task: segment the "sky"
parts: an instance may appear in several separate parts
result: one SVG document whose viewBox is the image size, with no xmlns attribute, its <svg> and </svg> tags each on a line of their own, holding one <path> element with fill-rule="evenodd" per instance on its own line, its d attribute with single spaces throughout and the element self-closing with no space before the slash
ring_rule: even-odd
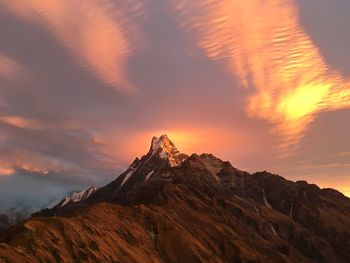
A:
<svg viewBox="0 0 350 263">
<path fill-rule="evenodd" d="M 350 80 L 350 15 L 350 2 L 346 0 L 249 0 L 245 1 L 235 0 L 74 0 L 0 0 L 0 208 L 15 206 L 23 202 L 29 205 L 42 206 L 75 190 L 81 190 L 91 185 L 101 186 L 118 176 L 134 158 L 147 152 L 152 136 L 166 133 L 183 153 L 212 153 L 222 159 L 230 161 L 237 168 L 251 172 L 266 170 L 292 180 L 305 180 L 323 187 L 332 187 L 350 196 Z"/>
</svg>

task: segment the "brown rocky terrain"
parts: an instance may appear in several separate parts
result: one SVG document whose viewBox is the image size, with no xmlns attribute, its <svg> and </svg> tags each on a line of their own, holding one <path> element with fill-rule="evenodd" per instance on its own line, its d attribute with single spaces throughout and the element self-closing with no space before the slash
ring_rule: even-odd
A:
<svg viewBox="0 0 350 263">
<path fill-rule="evenodd" d="M 241 171 L 209 154 L 187 156 L 180 153 L 166 136 L 153 139 L 150 151 L 140 159 L 136 159 L 127 170 L 114 181 L 96 191 L 87 198 L 78 202 L 73 202 L 36 213 L 31 219 L 10 228 L 0 234 L 0 262 L 255 262 L 350 262 L 350 199 L 333 189 L 323 189 L 302 181 L 296 183 L 266 172 L 251 174 Z"/>
<path fill-rule="evenodd" d="M 10 225 L 10 221 L 7 215 L 3 214 L 0 214 L 0 230 L 4 229 Z"/>
</svg>

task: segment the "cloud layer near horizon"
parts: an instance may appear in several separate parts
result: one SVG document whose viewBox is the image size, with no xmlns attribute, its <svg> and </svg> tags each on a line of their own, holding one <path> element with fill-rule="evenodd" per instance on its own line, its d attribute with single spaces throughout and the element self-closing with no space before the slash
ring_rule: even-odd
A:
<svg viewBox="0 0 350 263">
<path fill-rule="evenodd" d="M 348 134 L 350 128 L 348 121 L 350 65 L 342 62 L 347 54 L 337 54 L 320 28 L 332 26 L 343 33 L 336 36 L 338 48 L 349 46 L 347 21 L 333 22 L 325 16 L 324 23 L 314 24 L 314 20 L 319 21 L 314 7 L 329 9 L 325 1 L 305 4 L 294 1 L 276 0 L 265 3 L 256 0 L 242 1 L 176 1 L 138 0 L 116 1 L 111 0 L 71 1 L 16 0 L 0 2 L 0 126 L 0 191 L 11 189 L 15 192 L 30 193 L 22 185 L 34 186 L 29 181 L 38 182 L 49 188 L 61 186 L 64 192 L 95 183 L 100 185 L 115 177 L 133 158 L 147 152 L 150 137 L 166 132 L 184 152 L 210 152 L 230 161 L 237 167 L 251 171 L 269 170 L 291 179 L 304 179 L 348 192 L 350 187 L 350 179 L 347 173 L 350 161 Z M 341 0 L 337 0 L 332 11 L 345 10 L 348 4 Z M 76 181 L 69 190 L 69 173 Z M 43 175 L 39 181 L 33 174 Z"/>
</svg>

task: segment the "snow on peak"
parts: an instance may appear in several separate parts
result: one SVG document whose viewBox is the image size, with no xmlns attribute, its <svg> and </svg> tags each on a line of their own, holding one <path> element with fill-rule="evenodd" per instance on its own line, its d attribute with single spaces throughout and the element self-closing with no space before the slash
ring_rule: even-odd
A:
<svg viewBox="0 0 350 263">
<path fill-rule="evenodd" d="M 60 207 L 62 207 L 68 204 L 69 203 L 73 202 L 73 203 L 81 201 L 86 199 L 97 190 L 94 186 L 92 186 L 87 189 L 83 191 L 79 192 L 75 192 L 71 194 L 64 199 L 63 199 L 61 204 Z"/>
<path fill-rule="evenodd" d="M 170 140 L 166 134 L 165 134 L 158 137 L 154 136 L 152 140 L 151 150 L 154 152 L 161 148 L 162 149 L 170 153 L 174 151 L 178 151 L 175 145 Z"/>
<path fill-rule="evenodd" d="M 134 173 L 135 172 L 135 168 L 131 167 L 130 169 L 124 178 L 120 186 L 121 187 L 127 182 Z"/>
<path fill-rule="evenodd" d="M 165 133 L 159 137 L 153 137 L 150 151 L 152 156 L 156 154 L 158 154 L 160 158 L 164 159 L 168 159 L 170 166 L 178 166 L 181 162 L 179 158 L 176 157 L 180 155 L 181 154 L 173 143 L 168 137 Z"/>
<path fill-rule="evenodd" d="M 154 170 L 153 170 L 147 174 L 144 180 L 144 181 L 148 181 L 153 174 L 154 174 Z"/>
</svg>

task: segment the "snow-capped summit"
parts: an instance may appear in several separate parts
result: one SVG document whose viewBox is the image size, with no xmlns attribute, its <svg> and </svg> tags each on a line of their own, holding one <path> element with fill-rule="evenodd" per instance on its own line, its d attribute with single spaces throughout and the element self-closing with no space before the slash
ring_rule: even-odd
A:
<svg viewBox="0 0 350 263">
<path fill-rule="evenodd" d="M 147 154 L 143 155 L 140 159 L 136 158 L 123 173 L 118 176 L 114 181 L 104 187 L 97 189 L 91 187 L 84 191 L 72 194 L 64 199 L 57 205 L 51 209 L 45 209 L 35 214 L 35 216 L 41 216 L 54 215 L 65 212 L 62 211 L 71 211 L 92 202 L 118 200 L 121 198 L 125 198 L 125 195 L 130 192 L 137 191 L 138 188 L 155 183 L 155 185 L 161 184 L 169 180 L 169 171 L 180 168 L 181 164 L 189 157 L 185 154 L 181 153 L 167 135 L 162 135 L 159 137 L 153 137 L 150 148 Z"/>
<path fill-rule="evenodd" d="M 170 167 L 175 167 L 180 165 L 187 157 L 187 155 L 180 153 L 174 143 L 170 140 L 166 134 L 159 137 L 154 136 L 152 139 L 150 148 L 149 152 L 140 159 L 136 158 L 134 162 L 130 165 L 123 180 L 120 186 L 122 187 L 138 170 L 138 173 L 146 173 L 147 174 L 144 179 L 144 181 L 148 181 L 151 176 L 155 174 L 155 170 L 157 170 L 161 167 L 164 162 L 168 163 Z M 160 157 L 161 163 L 159 160 Z"/>
<path fill-rule="evenodd" d="M 179 152 L 177 148 L 174 144 L 168 137 L 165 133 L 159 137 L 153 137 L 149 154 L 153 155 L 158 154 L 160 158 L 164 159 L 168 159 L 170 167 L 178 166 L 182 162 L 183 158 L 181 157 L 181 153 Z"/>
<path fill-rule="evenodd" d="M 178 152 L 177 148 L 176 147 L 166 134 L 165 134 L 158 137 L 154 136 L 152 139 L 151 146 L 151 150 L 154 152 L 158 150 L 160 148 L 167 152 L 168 153 Z"/>
<path fill-rule="evenodd" d="M 62 207 L 68 204 L 69 203 L 73 203 L 81 201 L 86 199 L 97 190 L 94 186 L 92 186 L 87 189 L 83 191 L 79 192 L 75 192 L 71 194 L 65 198 L 60 202 L 59 206 Z"/>
</svg>

